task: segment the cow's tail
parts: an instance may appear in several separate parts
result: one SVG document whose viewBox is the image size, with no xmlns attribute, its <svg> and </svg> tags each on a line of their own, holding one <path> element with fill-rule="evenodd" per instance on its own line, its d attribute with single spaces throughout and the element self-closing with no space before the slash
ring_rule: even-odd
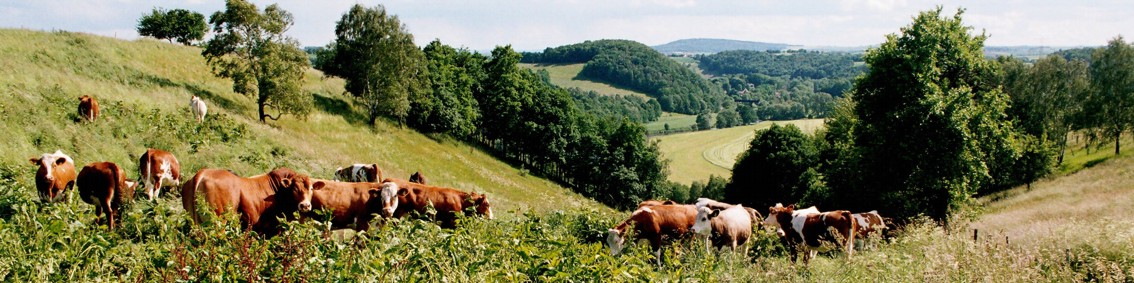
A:
<svg viewBox="0 0 1134 283">
<path fill-rule="evenodd" d="M 857 221 L 852 217 L 853 215 L 848 211 L 844 210 L 841 213 L 845 219 L 849 220 L 850 224 L 848 234 L 846 241 L 846 248 L 847 256 L 849 257 L 853 255 L 854 245 L 854 238 L 857 233 Z"/>
<path fill-rule="evenodd" d="M 182 193 L 183 207 L 193 220 L 195 224 L 200 224 L 200 217 L 196 210 L 196 193 L 204 175 L 202 173 L 204 169 L 203 169 L 187 182 L 182 185 Z"/>
</svg>

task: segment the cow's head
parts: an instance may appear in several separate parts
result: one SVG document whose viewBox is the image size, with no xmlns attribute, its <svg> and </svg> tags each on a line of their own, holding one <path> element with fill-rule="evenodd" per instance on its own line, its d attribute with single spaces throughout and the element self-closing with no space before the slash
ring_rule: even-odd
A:
<svg viewBox="0 0 1134 283">
<path fill-rule="evenodd" d="M 381 207 L 380 214 L 384 217 L 392 217 L 399 204 L 399 198 L 403 197 L 409 193 L 408 188 L 401 188 L 394 182 L 383 182 L 378 190 L 371 190 L 370 193 L 372 198 L 380 199 Z"/>
<path fill-rule="evenodd" d="M 427 184 L 426 178 L 419 172 L 421 171 L 417 171 L 410 176 L 408 180 L 410 182 L 421 184 Z"/>
<path fill-rule="evenodd" d="M 711 220 L 719 215 L 720 211 L 719 209 L 712 209 L 708 207 L 700 207 L 697 211 L 697 215 L 695 219 L 695 222 L 692 228 L 695 233 L 703 235 L 708 235 L 712 230 L 711 224 Z"/>
<path fill-rule="evenodd" d="M 475 205 L 476 213 L 479 215 L 485 216 L 489 219 L 494 219 L 491 208 L 491 205 L 488 200 L 486 195 L 480 194 L 474 192 L 470 194 L 470 201 Z"/>
<path fill-rule="evenodd" d="M 326 185 L 323 181 L 312 182 L 308 176 L 294 172 L 290 169 L 284 168 L 278 168 L 270 173 L 270 177 L 278 183 L 279 187 L 275 188 L 278 200 L 289 199 L 297 203 L 296 209 L 301 212 L 309 212 L 312 206 L 311 200 L 315 190 L 321 189 Z M 280 194 L 284 194 L 284 199 L 279 197 Z M 287 201 L 282 204 L 287 205 Z"/>
<path fill-rule="evenodd" d="M 778 203 L 774 206 L 769 208 L 769 212 L 767 216 L 764 221 L 764 225 L 773 225 L 778 228 L 782 230 L 780 223 L 790 223 L 795 208 L 794 204 L 785 207 Z"/>
<path fill-rule="evenodd" d="M 622 230 L 612 228 L 608 230 L 606 242 L 607 242 L 611 255 L 619 255 L 624 247 L 625 245 L 625 239 L 622 234 Z"/>
</svg>

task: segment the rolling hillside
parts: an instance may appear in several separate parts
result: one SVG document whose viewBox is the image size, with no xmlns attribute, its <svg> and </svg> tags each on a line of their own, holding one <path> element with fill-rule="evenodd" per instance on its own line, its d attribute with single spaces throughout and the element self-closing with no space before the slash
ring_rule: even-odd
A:
<svg viewBox="0 0 1134 283">
<path fill-rule="evenodd" d="M 553 84 L 563 88 L 578 88 L 585 91 L 593 91 L 600 94 L 607 95 L 629 95 L 649 99 L 650 97 L 643 93 L 618 87 L 605 83 L 586 80 L 579 77 L 579 73 L 583 68 L 585 64 L 547 65 L 525 63 L 521 63 L 520 67 L 535 70 L 546 70 Z"/>
<path fill-rule="evenodd" d="M 706 181 L 711 174 L 728 178 L 731 177 L 731 168 L 735 164 L 737 156 L 747 149 L 757 130 L 769 127 L 774 123 L 786 124 L 794 124 L 809 133 L 823 126 L 823 119 L 809 119 L 807 120 L 779 121 L 767 121 L 752 125 L 721 129 L 665 135 L 652 138 L 658 142 L 663 157 L 669 160 L 669 180 L 685 184 L 689 184 L 694 181 Z"/>
<path fill-rule="evenodd" d="M 0 29 L 0 86 L 0 130 L 8 137 L 0 141 L 0 177 L 12 178 L 24 198 L 35 198 L 32 177 L 35 169 L 26 161 L 30 157 L 60 149 L 75 158 L 78 167 L 94 161 L 112 161 L 124 166 L 130 178 L 136 177 L 137 158 L 148 146 L 169 149 L 182 161 L 182 174 L 190 176 L 201 167 L 228 168 L 242 175 L 260 174 L 278 166 L 286 166 L 319 178 L 330 178 L 337 167 L 355 163 L 378 163 L 387 176 L 405 178 L 415 171 L 422 171 L 433 184 L 488 193 L 500 213 L 510 218 L 508 211 L 547 210 L 586 206 L 601 206 L 549 181 L 530 176 L 473 147 L 441 138 L 437 139 L 382 121 L 375 127 L 366 126 L 362 114 L 352 106 L 353 99 L 345 97 L 342 80 L 326 78 L 316 71 L 309 71 L 305 90 L 313 95 L 317 109 L 306 120 L 288 116 L 265 126 L 253 119 L 255 109 L 253 99 L 231 92 L 231 82 L 213 76 L 198 49 L 151 40 L 124 41 L 77 33 Z M 77 123 L 76 98 L 84 94 L 95 96 L 102 106 L 102 115 L 94 124 Z M 198 125 L 190 119 L 187 106 L 190 95 L 198 95 L 208 103 L 210 113 L 204 124 Z"/>
<path fill-rule="evenodd" d="M 755 51 L 776 50 L 781 50 L 794 48 L 798 48 L 801 46 L 779 43 L 770 43 L 723 39 L 712 39 L 699 38 L 695 39 L 683 39 L 652 47 L 662 53 L 667 54 L 681 53 L 684 54 L 708 54 L 731 50 L 751 50 Z"/>
</svg>

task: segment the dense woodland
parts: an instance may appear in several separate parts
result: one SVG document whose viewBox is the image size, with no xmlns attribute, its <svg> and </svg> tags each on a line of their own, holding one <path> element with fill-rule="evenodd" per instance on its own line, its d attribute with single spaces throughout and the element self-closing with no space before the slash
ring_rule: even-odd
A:
<svg viewBox="0 0 1134 283">
<path fill-rule="evenodd" d="M 724 89 L 727 94 L 737 100 L 754 107 L 759 118 L 763 120 L 789 120 L 793 119 L 827 117 L 837 98 L 842 97 L 844 92 L 850 89 L 854 78 L 865 70 L 866 66 L 860 63 L 862 59 L 860 54 L 798 50 L 778 51 L 751 51 L 737 50 L 708 55 L 697 56 L 700 68 L 706 73 L 714 75 L 712 81 Z"/>
<path fill-rule="evenodd" d="M 658 100 L 662 110 L 687 114 L 696 114 L 716 111 L 729 103 L 730 99 L 716 86 L 698 74 L 641 43 L 625 40 L 598 40 L 546 49 L 541 53 L 524 53 L 522 62 L 541 64 L 565 64 L 586 63 L 579 76 L 584 79 L 601 82 L 644 93 Z"/>
</svg>

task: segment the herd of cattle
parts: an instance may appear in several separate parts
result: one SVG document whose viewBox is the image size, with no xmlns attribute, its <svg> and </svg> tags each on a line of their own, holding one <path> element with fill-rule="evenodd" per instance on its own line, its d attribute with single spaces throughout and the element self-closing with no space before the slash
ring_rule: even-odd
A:
<svg viewBox="0 0 1134 283">
<path fill-rule="evenodd" d="M 158 198 L 163 188 L 180 186 L 183 207 L 196 224 L 201 221 L 196 209 L 198 194 L 218 216 L 230 211 L 238 213 L 242 226 L 270 236 L 279 232 L 279 217 L 292 220 L 295 211 L 302 217 L 315 217 L 318 210 L 331 211 L 330 225 L 334 229 L 351 228 L 364 231 L 377 216 L 399 218 L 415 212 L 425 215 L 431 207 L 435 213 L 431 216 L 443 227 L 454 229 L 458 215 L 493 217 L 490 203 L 484 194 L 428 185 L 421 172 L 416 172 L 407 180 L 384 177 L 378 164 L 357 164 L 336 169 L 333 180 L 315 179 L 287 168 L 279 168 L 257 176 L 241 177 L 228 170 L 204 168 L 182 183 L 179 161 L 171 152 L 151 148 L 143 152 L 138 162 L 139 182 L 128 180 L 124 168 L 112 162 L 95 162 L 84 166 L 76 175 L 74 159 L 58 150 L 29 160 L 39 167 L 34 179 L 40 198 L 45 202 L 67 201 L 76 186 L 82 200 L 95 206 L 96 217 L 101 220 L 106 213 L 105 224 L 112 230 L 120 221 L 119 212 L 124 202 L 131 201 L 139 185 L 149 200 Z M 702 198 L 694 204 L 681 204 L 670 201 L 645 200 L 627 219 L 608 231 L 607 242 L 612 255 L 621 252 L 631 231 L 636 239 L 647 240 L 660 261 L 661 244 L 693 235 L 705 236 L 714 247 L 736 249 L 744 246 L 751 236 L 753 225 L 773 227 L 791 252 L 791 257 L 794 262 L 799 251 L 804 251 L 804 261 L 812 257 L 823 242 L 831 242 L 852 255 L 856 237 L 862 240 L 887 228 L 878 212 L 854 213 L 844 210 L 821 212 L 816 208 L 797 209 L 794 205 L 769 207 L 767 218 L 754 209 Z M 94 98 L 85 95 L 80 98 L 79 116 L 92 123 L 99 115 L 98 105 Z M 189 103 L 197 122 L 203 121 L 207 108 L 195 95 Z"/>
<path fill-rule="evenodd" d="M 882 217 L 875 211 L 855 214 L 845 210 L 821 212 L 814 206 L 797 210 L 794 205 L 784 206 L 780 204 L 769 208 L 769 215 L 762 220 L 759 212 L 754 209 L 700 197 L 695 204 L 679 204 L 672 201 L 647 200 L 641 203 L 631 216 L 608 231 L 607 243 L 612 254 L 618 255 L 625 244 L 627 233 L 632 227 L 637 239 L 648 240 L 660 263 L 660 252 L 664 239 L 681 239 L 693 234 L 706 237 L 714 247 L 736 249 L 743 246 L 751 236 L 753 225 L 774 227 L 782 241 L 791 252 L 791 261 L 796 261 L 798 252 L 803 251 L 805 262 L 815 255 L 825 241 L 845 249 L 848 256 L 853 253 L 856 236 L 864 243 L 867 238 L 881 233 L 886 227 Z"/>
</svg>

